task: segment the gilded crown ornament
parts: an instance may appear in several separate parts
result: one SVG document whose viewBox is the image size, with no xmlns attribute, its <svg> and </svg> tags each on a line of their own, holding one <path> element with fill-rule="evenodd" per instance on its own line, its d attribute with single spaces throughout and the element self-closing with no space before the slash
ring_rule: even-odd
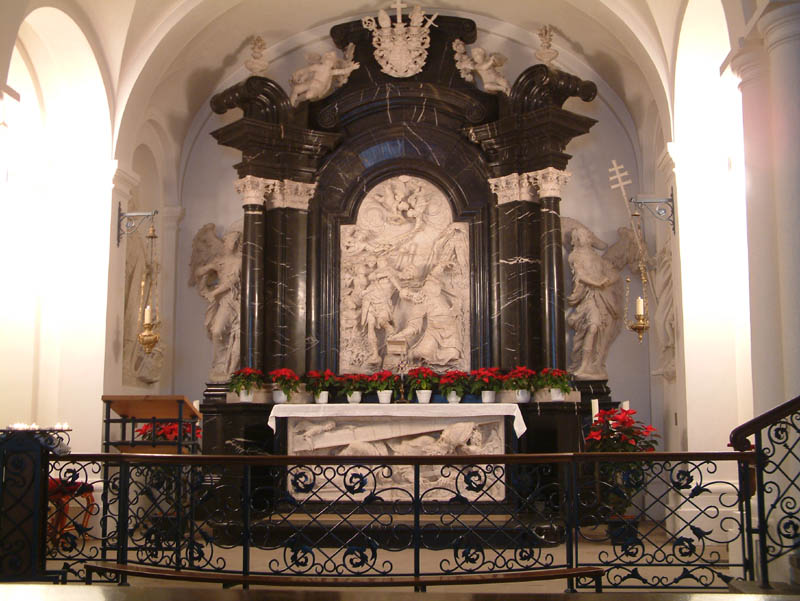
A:
<svg viewBox="0 0 800 601">
<path fill-rule="evenodd" d="M 372 16 L 362 18 L 362 26 L 372 32 L 372 41 L 375 49 L 374 55 L 383 72 L 393 77 L 402 78 L 410 77 L 420 72 L 425 65 L 430 39 L 429 31 L 438 15 L 438 13 L 426 19 L 420 6 L 414 6 L 409 14 L 409 24 L 403 22 L 402 9 L 408 7 L 399 0 L 390 6 L 396 10 L 396 18 L 394 23 L 386 10 L 381 9 L 378 13 L 377 20 Z"/>
</svg>

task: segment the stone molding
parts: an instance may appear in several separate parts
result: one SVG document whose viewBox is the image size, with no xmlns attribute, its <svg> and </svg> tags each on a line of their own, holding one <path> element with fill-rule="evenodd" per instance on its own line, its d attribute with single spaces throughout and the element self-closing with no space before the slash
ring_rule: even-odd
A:
<svg viewBox="0 0 800 601">
<path fill-rule="evenodd" d="M 523 174 L 530 184 L 536 186 L 539 199 L 548 197 L 561 198 L 561 189 L 568 181 L 571 173 L 563 170 L 559 170 L 551 167 Z"/>
<path fill-rule="evenodd" d="M 499 206 L 507 203 L 521 201 L 533 201 L 530 188 L 531 183 L 527 177 L 521 176 L 517 173 L 513 173 L 508 175 L 500 177 L 487 179 L 491 190 L 497 197 L 497 205 Z"/>
<path fill-rule="evenodd" d="M 767 65 L 767 57 L 763 47 L 759 44 L 749 43 L 735 52 L 731 61 L 731 67 L 733 71 L 740 79 L 739 89 L 752 83 L 758 82 L 767 76 L 768 72 Z"/>
<path fill-rule="evenodd" d="M 234 185 L 236 190 L 242 197 L 242 205 L 260 205 L 264 203 L 265 195 L 280 184 L 279 180 L 274 180 L 248 175 L 236 181 Z"/>
<path fill-rule="evenodd" d="M 766 11 L 758 22 L 758 29 L 762 33 L 767 52 L 771 53 L 779 45 L 790 42 L 800 40 L 800 3 L 791 3 L 784 5 L 779 5 Z"/>
<path fill-rule="evenodd" d="M 141 180 L 139 176 L 134 173 L 123 170 L 118 168 L 115 172 L 112 179 L 113 187 L 113 196 L 115 200 L 127 202 L 132 196 L 133 190 L 139 186 Z"/>
</svg>

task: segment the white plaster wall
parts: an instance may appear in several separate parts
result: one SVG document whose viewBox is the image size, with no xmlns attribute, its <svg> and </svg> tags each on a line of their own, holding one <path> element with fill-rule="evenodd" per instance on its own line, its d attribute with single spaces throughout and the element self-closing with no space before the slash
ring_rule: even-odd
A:
<svg viewBox="0 0 800 601">
<path fill-rule="evenodd" d="M 237 175 L 231 166 L 240 160 L 240 152 L 219 146 L 208 133 L 240 117 L 237 110 L 223 116 L 213 115 L 205 106 L 197 116 L 184 146 L 180 201 L 186 212 L 179 228 L 177 258 L 175 392 L 196 399 L 201 397 L 213 350 L 202 326 L 207 302 L 187 286 L 192 237 L 205 223 L 214 222 L 219 232 L 241 217 L 240 200 L 232 187 Z M 626 208 L 618 191 L 611 191 L 608 184 L 608 169 L 612 158 L 625 165 L 632 176 L 633 184 L 628 190 L 629 195 L 638 192 L 638 148 L 630 117 L 621 102 L 588 66 L 569 53 L 563 53 L 556 66 L 597 82 L 601 93 L 591 104 L 572 98 L 564 108 L 599 120 L 589 134 L 573 141 L 566 150 L 573 156 L 568 169 L 573 175 L 563 194 L 562 213 L 581 221 L 610 245 L 617 240 L 616 228 L 628 224 Z M 623 331 L 612 347 L 608 362 L 610 386 L 615 400 L 629 400 L 644 422 L 650 419 L 649 365 L 647 343 L 640 345 L 634 333 Z M 472 15 L 456 14 L 476 19 L 479 28 L 477 45 L 506 55 L 509 60 L 504 70 L 511 84 L 523 69 L 538 62 L 533 54 L 538 45 L 534 35 L 510 24 Z M 305 55 L 310 52 L 321 52 L 333 47 L 328 34 L 329 24 L 296 36 L 270 48 L 267 55 L 271 61 L 269 76 L 290 92 L 288 80 L 292 72 L 305 64 Z M 247 76 L 247 72 L 240 68 L 217 86 L 218 92 Z M 635 276 L 631 289 L 632 299 L 641 293 Z"/>
</svg>

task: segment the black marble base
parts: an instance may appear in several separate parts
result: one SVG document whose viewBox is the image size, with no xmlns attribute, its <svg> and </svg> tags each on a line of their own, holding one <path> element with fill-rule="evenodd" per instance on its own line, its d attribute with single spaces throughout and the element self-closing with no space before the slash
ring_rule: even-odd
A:
<svg viewBox="0 0 800 601">
<path fill-rule="evenodd" d="M 203 395 L 203 405 L 212 404 L 225 404 L 229 387 L 227 383 L 215 383 L 207 382 Z"/>
<path fill-rule="evenodd" d="M 581 392 L 581 399 L 583 403 L 587 403 L 594 399 L 598 399 L 600 404 L 613 402 L 611 396 L 611 390 L 608 384 L 608 380 L 582 380 L 573 382 L 574 387 Z M 618 403 L 614 403 L 615 408 Z"/>
</svg>

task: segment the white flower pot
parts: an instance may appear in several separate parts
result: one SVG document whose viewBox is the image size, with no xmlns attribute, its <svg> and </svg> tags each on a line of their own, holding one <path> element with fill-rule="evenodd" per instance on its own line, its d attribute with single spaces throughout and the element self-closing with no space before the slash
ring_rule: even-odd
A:
<svg viewBox="0 0 800 601">
<path fill-rule="evenodd" d="M 450 391 L 447 395 L 446 399 L 448 403 L 460 403 L 461 399 L 461 395 L 460 397 L 455 391 Z"/>
<path fill-rule="evenodd" d="M 481 391 L 481 401 L 484 403 L 494 403 L 496 400 L 496 392 L 492 390 L 488 391 Z"/>
<path fill-rule="evenodd" d="M 565 394 L 561 389 L 557 388 L 550 388 L 550 397 L 552 401 L 565 401 Z"/>
<path fill-rule="evenodd" d="M 287 395 L 281 390 L 281 389 L 277 388 L 273 390 L 272 394 L 273 404 L 279 404 L 286 403 L 288 399 Z"/>
<path fill-rule="evenodd" d="M 377 391 L 378 399 L 379 399 L 379 403 L 384 404 L 388 404 L 391 402 L 392 394 L 392 390 L 381 390 Z"/>
<path fill-rule="evenodd" d="M 320 391 L 315 397 L 315 403 L 322 404 L 327 404 L 329 399 L 329 391 Z"/>
<path fill-rule="evenodd" d="M 518 389 L 514 391 L 515 395 L 515 399 L 517 403 L 529 403 L 531 396 L 531 391 L 527 390 Z"/>
<path fill-rule="evenodd" d="M 255 393 L 255 389 L 245 390 L 243 389 L 238 393 L 240 402 L 252 403 L 254 398 Z"/>
<path fill-rule="evenodd" d="M 430 403 L 431 398 L 432 394 L 432 390 L 417 390 L 416 393 L 418 403 Z"/>
<path fill-rule="evenodd" d="M 350 403 L 360 403 L 362 399 L 362 392 L 358 391 L 356 391 L 346 395 L 347 397 L 347 401 Z"/>
</svg>

